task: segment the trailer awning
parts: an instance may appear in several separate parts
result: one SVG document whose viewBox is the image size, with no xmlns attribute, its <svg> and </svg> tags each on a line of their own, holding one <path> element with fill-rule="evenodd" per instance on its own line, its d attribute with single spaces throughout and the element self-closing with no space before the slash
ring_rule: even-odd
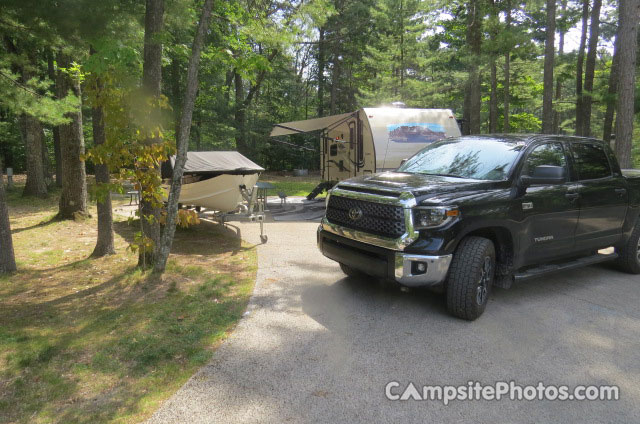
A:
<svg viewBox="0 0 640 424">
<path fill-rule="evenodd" d="M 340 123 L 346 119 L 354 115 L 354 112 L 353 112 L 306 120 L 281 123 L 275 125 L 270 134 L 271 137 L 286 135 L 303 133 L 321 130 L 332 127 L 332 126 Z"/>
</svg>

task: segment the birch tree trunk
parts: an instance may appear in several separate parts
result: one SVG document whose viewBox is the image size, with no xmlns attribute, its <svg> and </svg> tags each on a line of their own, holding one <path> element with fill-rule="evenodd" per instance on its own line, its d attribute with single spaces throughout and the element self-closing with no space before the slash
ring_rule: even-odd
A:
<svg viewBox="0 0 640 424">
<path fill-rule="evenodd" d="M 213 4 L 213 0 L 206 0 L 203 6 L 202 12 L 192 47 L 192 51 L 188 67 L 186 89 L 179 128 L 180 130 L 176 140 L 177 148 L 177 153 L 172 175 L 167 207 L 167 215 L 165 227 L 162 235 L 154 268 L 155 274 L 164 272 L 175 234 L 178 209 L 178 202 L 180 194 L 185 163 L 186 163 L 192 117 L 197 93 L 199 64 L 205 36 L 209 23 Z"/>
</svg>

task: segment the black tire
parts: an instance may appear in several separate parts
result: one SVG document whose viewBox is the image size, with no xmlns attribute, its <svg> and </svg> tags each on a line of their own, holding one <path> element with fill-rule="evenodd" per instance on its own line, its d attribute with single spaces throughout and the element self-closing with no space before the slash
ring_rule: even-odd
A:
<svg viewBox="0 0 640 424">
<path fill-rule="evenodd" d="M 341 263 L 339 263 L 341 269 L 343 273 L 347 275 L 349 277 L 355 278 L 359 278 L 363 276 L 365 274 L 360 271 L 350 267 L 348 265 Z"/>
<path fill-rule="evenodd" d="M 623 271 L 632 274 L 640 274 L 640 222 L 637 222 L 628 240 L 622 246 L 616 247 L 616 252 L 619 256 L 615 264 Z"/>
<path fill-rule="evenodd" d="M 475 320 L 484 312 L 494 279 L 495 271 L 495 249 L 491 240 L 480 237 L 470 236 L 461 241 L 453 257 L 450 267 L 447 282 L 447 310 L 454 316 L 468 320 Z"/>
</svg>

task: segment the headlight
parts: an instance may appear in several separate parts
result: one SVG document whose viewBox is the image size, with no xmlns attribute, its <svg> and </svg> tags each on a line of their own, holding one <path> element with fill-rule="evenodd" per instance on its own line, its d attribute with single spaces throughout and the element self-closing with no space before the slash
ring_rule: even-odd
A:
<svg viewBox="0 0 640 424">
<path fill-rule="evenodd" d="M 328 208 L 329 200 L 331 194 L 331 190 L 327 190 L 327 194 L 325 200 L 325 209 Z"/>
<path fill-rule="evenodd" d="M 415 229 L 428 229 L 441 227 L 456 219 L 460 216 L 460 210 L 455 206 L 444 206 L 422 207 L 421 206 L 413 208 L 413 220 Z"/>
</svg>

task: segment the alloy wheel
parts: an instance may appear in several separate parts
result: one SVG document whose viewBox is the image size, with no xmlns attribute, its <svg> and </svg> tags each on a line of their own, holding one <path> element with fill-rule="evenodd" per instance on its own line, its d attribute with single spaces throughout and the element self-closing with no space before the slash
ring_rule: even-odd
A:
<svg viewBox="0 0 640 424">
<path fill-rule="evenodd" d="M 482 305 L 486 302 L 488 294 L 488 288 L 490 283 L 492 268 L 492 261 L 490 256 L 485 257 L 481 271 L 481 274 L 476 294 L 476 301 L 478 305 Z M 638 254 L 640 259 L 640 242 L 639 244 L 638 249 Z"/>
</svg>

